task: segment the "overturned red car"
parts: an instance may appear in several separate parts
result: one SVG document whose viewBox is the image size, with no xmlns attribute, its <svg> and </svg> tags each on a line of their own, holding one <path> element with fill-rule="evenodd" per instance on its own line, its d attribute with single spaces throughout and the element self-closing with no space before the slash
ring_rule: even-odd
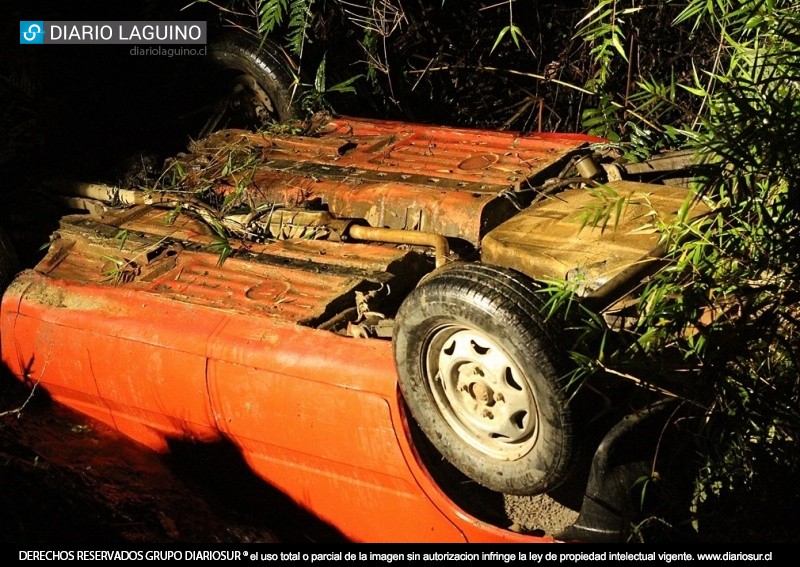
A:
<svg viewBox="0 0 800 567">
<path fill-rule="evenodd" d="M 578 403 L 564 378 L 569 370 L 565 329 L 545 314 L 541 281 L 574 281 L 577 298 L 614 317 L 614 309 L 629 299 L 633 285 L 659 267 L 659 234 L 639 229 L 654 211 L 673 215 L 687 198 L 687 188 L 635 180 L 620 166 L 604 168 L 595 158 L 594 138 L 576 135 L 529 134 L 435 127 L 374 120 L 326 117 L 299 131 L 223 130 L 199 141 L 169 164 L 157 188 L 150 190 L 79 183 L 62 190 L 74 213 L 63 217 L 41 262 L 14 275 L 3 293 L 0 311 L 0 346 L 3 363 L 25 384 L 42 386 L 56 400 L 108 424 L 156 451 L 167 450 L 170 439 L 232 443 L 257 475 L 355 542 L 484 542 L 619 541 L 627 538 L 641 511 L 629 485 L 653 457 L 641 454 L 638 443 L 663 425 L 661 402 L 647 404 L 602 429 L 581 412 L 599 412 L 607 397 Z M 632 198 L 613 230 L 585 228 L 577 213 L 592 203 L 586 185 L 594 180 Z M 557 526 L 544 515 L 521 521 L 508 511 L 566 486 L 584 503 Z"/>
</svg>

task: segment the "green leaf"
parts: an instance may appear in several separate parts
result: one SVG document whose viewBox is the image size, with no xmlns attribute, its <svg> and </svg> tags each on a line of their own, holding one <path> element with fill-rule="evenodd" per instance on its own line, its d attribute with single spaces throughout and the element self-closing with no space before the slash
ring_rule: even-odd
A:
<svg viewBox="0 0 800 567">
<path fill-rule="evenodd" d="M 612 33 L 611 40 L 614 47 L 624 60 L 627 61 L 628 58 L 620 39 L 620 35 L 616 33 Z"/>
<path fill-rule="evenodd" d="M 354 82 L 363 77 L 365 75 L 356 75 L 345 80 L 333 86 L 328 88 L 326 92 L 354 93 L 356 92 L 355 86 L 352 86 Z"/>
<path fill-rule="evenodd" d="M 584 21 L 591 20 L 593 16 L 603 9 L 608 5 L 611 0 L 601 0 L 596 7 L 591 10 L 582 18 L 578 21 L 578 25 L 582 24 Z M 610 13 L 610 10 L 607 10 L 606 13 Z"/>
<path fill-rule="evenodd" d="M 122 250 L 129 236 L 129 231 L 122 229 L 115 234 L 115 239 L 120 240 L 119 250 Z"/>
<path fill-rule="evenodd" d="M 525 39 L 520 29 L 515 25 L 510 25 L 509 30 L 512 38 L 517 48 L 521 47 L 519 43 L 519 38 Z"/>
<path fill-rule="evenodd" d="M 316 93 L 322 94 L 326 92 L 326 55 L 324 55 L 317 69 L 315 77 L 314 86 Z"/>
<path fill-rule="evenodd" d="M 256 0 L 256 11 L 258 18 L 258 32 L 264 35 L 268 35 L 283 22 L 283 19 L 288 10 L 288 0 Z"/>
<path fill-rule="evenodd" d="M 505 35 L 510 31 L 511 27 L 510 25 L 505 27 L 504 27 L 499 33 L 495 41 L 495 42 L 490 51 L 491 54 L 496 48 L 502 40 Z"/>
</svg>

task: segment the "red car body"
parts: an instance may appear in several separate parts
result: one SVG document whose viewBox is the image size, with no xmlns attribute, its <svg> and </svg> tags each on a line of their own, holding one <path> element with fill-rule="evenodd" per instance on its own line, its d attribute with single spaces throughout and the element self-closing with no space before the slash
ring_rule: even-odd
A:
<svg viewBox="0 0 800 567">
<path fill-rule="evenodd" d="M 407 246 L 294 238 L 259 244 L 243 244 L 221 266 L 209 226 L 187 214 L 166 223 L 169 210 L 139 204 L 102 214 L 65 216 L 43 261 L 16 276 L 1 298 L 0 331 L 2 362 L 26 384 L 40 384 L 57 401 L 108 424 L 155 451 L 166 451 L 171 438 L 204 443 L 225 440 L 234 444 L 255 473 L 354 542 L 554 542 L 556 537 L 518 533 L 480 520 L 457 505 L 431 475 L 412 437 L 410 420 L 400 394 L 391 341 L 377 338 L 356 338 L 332 332 L 322 323 L 334 316 L 343 298 L 369 279 L 399 286 L 416 253 Z M 546 169 L 592 139 L 574 135 L 548 136 L 433 128 L 369 121 L 343 120 L 329 124 L 330 135 L 313 144 L 300 139 L 265 140 L 270 158 L 362 172 L 365 181 L 351 185 L 339 178 L 272 171 L 268 190 L 285 194 L 292 191 L 309 201 L 326 192 L 331 213 L 344 217 L 379 218 L 378 225 L 392 229 L 408 228 L 409 221 L 387 205 L 402 202 L 401 211 L 417 211 L 424 221 L 417 228 L 478 244 L 500 191 Z M 125 232 L 123 265 L 113 263 L 121 255 L 119 233 Z M 350 152 L 342 140 L 356 140 L 359 150 Z"/>
</svg>

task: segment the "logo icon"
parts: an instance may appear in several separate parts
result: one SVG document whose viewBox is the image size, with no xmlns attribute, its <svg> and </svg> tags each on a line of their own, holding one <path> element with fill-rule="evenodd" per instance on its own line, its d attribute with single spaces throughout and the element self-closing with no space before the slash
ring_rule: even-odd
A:
<svg viewBox="0 0 800 567">
<path fill-rule="evenodd" d="M 20 44 L 43 44 L 45 28 L 43 21 L 20 21 Z"/>
</svg>

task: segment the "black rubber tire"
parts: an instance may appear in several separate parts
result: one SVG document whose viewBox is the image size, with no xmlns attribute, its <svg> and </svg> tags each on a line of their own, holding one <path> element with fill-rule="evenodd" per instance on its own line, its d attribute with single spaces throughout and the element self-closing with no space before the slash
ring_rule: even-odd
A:
<svg viewBox="0 0 800 567">
<path fill-rule="evenodd" d="M 293 63 L 278 45 L 266 39 L 260 39 L 246 33 L 228 33 L 212 43 L 210 51 L 213 60 L 222 67 L 239 71 L 254 78 L 273 103 L 277 121 L 284 121 L 301 118 L 300 100 L 300 83 Z"/>
<path fill-rule="evenodd" d="M 6 287 L 17 273 L 18 267 L 18 263 L 15 251 L 12 242 L 4 230 L 0 227 L 0 295 L 4 291 Z"/>
<path fill-rule="evenodd" d="M 478 263 L 458 263 L 448 265 L 425 279 L 404 301 L 396 316 L 393 344 L 401 391 L 413 417 L 430 441 L 446 459 L 468 477 L 489 489 L 506 494 L 529 495 L 546 492 L 558 486 L 567 478 L 572 462 L 572 422 L 567 393 L 562 383 L 565 363 L 554 341 L 557 335 L 540 311 L 542 304 L 533 282 L 518 272 Z M 486 430 L 503 426 L 512 436 Z M 463 357 L 475 351 L 474 362 Z M 525 412 L 514 411 L 515 406 L 525 406 Z M 487 405 L 474 399 L 489 400 Z M 451 381 L 450 389 L 443 385 Z"/>
</svg>

